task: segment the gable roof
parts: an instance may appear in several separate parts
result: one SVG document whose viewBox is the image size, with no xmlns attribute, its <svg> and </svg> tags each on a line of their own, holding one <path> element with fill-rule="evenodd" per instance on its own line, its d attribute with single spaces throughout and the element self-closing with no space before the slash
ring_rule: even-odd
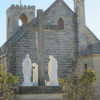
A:
<svg viewBox="0 0 100 100">
<path fill-rule="evenodd" d="M 99 42 L 100 42 L 99 40 L 91 30 L 86 26 L 86 33 L 87 35 L 88 33 L 87 37 L 89 40 L 88 36 L 89 37 L 88 35 L 89 35 L 93 36 L 96 41 Z M 90 39 L 91 39 L 91 38 L 90 37 Z"/>
<path fill-rule="evenodd" d="M 100 54 L 100 41 L 99 43 L 93 44 L 88 46 L 87 49 L 87 53 L 88 55 L 95 54 Z"/>
<path fill-rule="evenodd" d="M 62 0 L 56 0 L 48 9 L 44 11 L 44 15 L 45 14 L 54 6 L 55 6 L 56 3 L 61 2 L 62 2 L 67 10 L 68 8 L 70 12 L 71 11 L 74 15 L 74 13 L 66 3 Z"/>
</svg>

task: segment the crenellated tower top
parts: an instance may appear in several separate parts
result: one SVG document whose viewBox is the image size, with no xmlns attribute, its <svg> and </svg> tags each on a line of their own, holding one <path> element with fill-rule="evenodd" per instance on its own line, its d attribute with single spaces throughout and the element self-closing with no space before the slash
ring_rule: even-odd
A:
<svg viewBox="0 0 100 100">
<path fill-rule="evenodd" d="M 29 6 L 23 5 L 25 6 L 21 5 L 22 6 L 16 5 L 12 5 L 7 9 L 6 13 L 7 17 L 7 40 L 16 33 L 16 32 L 19 28 L 19 18 L 21 20 L 22 24 L 26 24 L 29 23 L 33 18 L 34 20 L 35 14 L 35 6 Z"/>
</svg>

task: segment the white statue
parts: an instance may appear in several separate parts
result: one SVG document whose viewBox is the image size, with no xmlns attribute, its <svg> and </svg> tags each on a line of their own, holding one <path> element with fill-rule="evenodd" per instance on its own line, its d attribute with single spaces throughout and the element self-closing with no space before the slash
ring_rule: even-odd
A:
<svg viewBox="0 0 100 100">
<path fill-rule="evenodd" d="M 34 62 L 32 66 L 34 67 L 33 72 L 33 80 L 34 86 L 38 86 L 38 65 L 35 63 Z"/>
<path fill-rule="evenodd" d="M 31 81 L 31 77 L 32 65 L 31 61 L 29 57 L 29 54 L 26 54 L 26 56 L 22 63 L 22 70 L 24 78 L 24 80 L 22 84 L 22 86 L 33 86 L 33 83 Z"/>
<path fill-rule="evenodd" d="M 50 60 L 48 64 L 48 68 L 49 82 L 48 81 L 47 86 L 58 86 L 58 79 L 57 75 L 58 65 L 57 61 L 51 54 L 49 57 Z"/>
</svg>

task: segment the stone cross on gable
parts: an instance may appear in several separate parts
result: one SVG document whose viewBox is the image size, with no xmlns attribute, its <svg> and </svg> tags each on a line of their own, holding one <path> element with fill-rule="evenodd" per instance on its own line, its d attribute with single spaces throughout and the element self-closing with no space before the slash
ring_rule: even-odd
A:
<svg viewBox="0 0 100 100">
<path fill-rule="evenodd" d="M 36 43 L 37 47 L 38 57 L 38 67 L 39 65 L 38 70 L 39 72 L 38 73 L 39 85 L 41 86 L 45 86 L 45 82 L 44 75 L 45 71 L 43 70 L 45 70 L 44 63 L 44 31 L 57 31 L 58 30 L 58 26 L 56 25 L 44 25 L 44 23 L 43 19 L 44 21 L 43 10 L 38 10 L 37 13 L 37 24 L 33 25 L 31 24 L 23 25 L 23 29 L 28 30 L 32 30 L 36 32 L 36 37 L 37 43 L 36 41 L 37 45 Z"/>
</svg>

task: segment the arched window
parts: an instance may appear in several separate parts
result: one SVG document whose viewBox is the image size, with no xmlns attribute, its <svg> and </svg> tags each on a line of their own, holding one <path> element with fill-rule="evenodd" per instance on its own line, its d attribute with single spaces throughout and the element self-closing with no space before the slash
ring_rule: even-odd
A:
<svg viewBox="0 0 100 100">
<path fill-rule="evenodd" d="M 9 28 L 11 24 L 10 17 L 8 17 L 8 24 L 7 22 L 8 28 Z"/>
<path fill-rule="evenodd" d="M 25 14 L 24 13 L 20 16 L 19 21 L 19 26 L 21 26 L 23 24 L 27 24 L 28 22 L 28 20 Z"/>
<path fill-rule="evenodd" d="M 58 29 L 60 30 L 64 30 L 64 22 L 62 18 L 61 17 L 58 21 Z"/>
<path fill-rule="evenodd" d="M 22 21 L 20 19 L 18 20 L 19 26 L 22 26 Z"/>
</svg>

